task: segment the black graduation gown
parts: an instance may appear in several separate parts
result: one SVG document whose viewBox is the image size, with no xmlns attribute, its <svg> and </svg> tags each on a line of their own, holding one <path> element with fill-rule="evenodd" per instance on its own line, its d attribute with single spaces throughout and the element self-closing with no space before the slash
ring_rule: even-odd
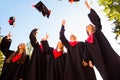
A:
<svg viewBox="0 0 120 80">
<path fill-rule="evenodd" d="M 45 63 L 42 62 L 44 62 L 43 58 L 44 58 L 42 49 L 41 49 L 39 44 L 37 40 L 35 35 L 36 29 L 35 29 L 31 31 L 30 35 L 29 39 L 30 37 L 30 41 L 33 48 L 33 51 L 31 57 L 30 65 L 30 69 L 29 73 L 28 80 L 45 80 L 45 75 L 46 77 L 45 73 L 46 75 L 46 69 L 43 69 L 47 66 L 43 64 Z"/>
<path fill-rule="evenodd" d="M 54 56 L 53 52 L 54 48 L 50 47 L 49 46 L 47 41 L 41 41 L 41 44 L 42 42 L 44 52 L 48 54 L 47 57 L 47 80 L 63 80 L 64 76 L 64 72 L 65 62 L 65 53 L 64 53 L 60 56 L 56 58 Z"/>
<path fill-rule="evenodd" d="M 54 58 L 54 68 L 55 76 L 55 80 L 64 80 L 64 76 L 65 66 L 65 57 L 66 53 L 63 53 L 62 55 L 57 58 Z"/>
<path fill-rule="evenodd" d="M 103 79 L 104 80 L 120 80 L 120 58 L 118 54 L 114 51 L 109 42 L 101 31 L 102 28 L 99 16 L 97 14 L 92 8 L 90 14 L 88 14 L 88 16 L 91 22 L 95 25 L 96 29 L 96 32 L 94 34 L 94 43 L 91 44 L 86 41 L 87 48 L 88 48 L 91 55 L 93 59 L 94 63 L 96 67 L 100 73 Z"/>
<path fill-rule="evenodd" d="M 81 50 L 81 54 L 83 55 L 80 55 L 85 57 L 83 57 L 84 61 L 86 61 L 89 65 L 89 61 L 92 61 L 93 66 L 94 65 L 91 55 L 90 55 L 88 50 L 87 49 L 86 44 L 83 42 L 81 42 L 80 45 L 82 49 L 79 50 Z M 97 80 L 96 75 L 94 69 L 95 68 L 92 68 L 88 65 L 84 67 L 85 75 L 87 79 L 88 80 Z"/>
<path fill-rule="evenodd" d="M 9 50 L 10 44 L 11 46 L 11 41 L 13 40 L 9 39 L 6 39 L 6 37 L 3 37 L 2 42 L 1 40 L 0 48 L 3 53 L 5 57 L 5 59 L 2 70 L 2 73 L 0 77 L 0 80 L 19 80 L 20 78 L 24 80 L 28 79 L 27 78 L 28 71 L 28 67 L 26 66 L 29 62 L 29 56 L 26 55 L 26 59 L 24 63 L 22 64 L 20 61 L 18 64 L 18 61 L 17 61 L 13 63 L 14 62 L 6 63 L 7 58 L 8 59 L 10 55 L 12 55 L 14 51 Z M 19 62 L 20 60 L 21 60 L 20 58 Z"/>
<path fill-rule="evenodd" d="M 64 32 L 65 30 L 63 24 L 60 32 L 60 39 L 65 47 L 67 48 L 67 52 L 68 54 L 66 56 L 66 64 L 64 76 L 64 80 L 87 80 L 86 76 L 85 75 L 84 69 L 82 63 L 82 59 L 83 61 L 82 57 L 81 53 L 82 55 L 82 53 L 80 49 L 82 49 L 79 44 L 78 42 L 75 46 L 72 47 L 69 43 L 67 39 L 65 37 Z"/>
</svg>

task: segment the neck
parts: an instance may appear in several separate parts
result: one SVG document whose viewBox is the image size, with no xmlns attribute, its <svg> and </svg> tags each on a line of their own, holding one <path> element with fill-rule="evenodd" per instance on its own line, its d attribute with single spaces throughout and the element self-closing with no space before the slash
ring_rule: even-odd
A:
<svg viewBox="0 0 120 80">
<path fill-rule="evenodd" d="M 76 42 L 76 40 L 72 40 L 69 42 Z"/>
<path fill-rule="evenodd" d="M 93 31 L 89 31 L 88 33 L 89 35 L 93 34 Z"/>
<path fill-rule="evenodd" d="M 23 52 L 22 48 L 21 50 L 20 48 L 19 54 L 22 54 Z"/>
</svg>

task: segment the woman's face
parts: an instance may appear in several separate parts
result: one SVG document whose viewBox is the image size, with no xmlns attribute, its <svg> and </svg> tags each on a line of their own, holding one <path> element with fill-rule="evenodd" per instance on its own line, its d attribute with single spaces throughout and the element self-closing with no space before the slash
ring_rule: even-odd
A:
<svg viewBox="0 0 120 80">
<path fill-rule="evenodd" d="M 24 43 L 22 43 L 18 45 L 18 48 L 21 49 L 25 49 L 25 47 L 26 47 Z"/>
<path fill-rule="evenodd" d="M 70 37 L 70 41 L 76 41 L 76 36 L 75 35 L 71 35 Z"/>
</svg>

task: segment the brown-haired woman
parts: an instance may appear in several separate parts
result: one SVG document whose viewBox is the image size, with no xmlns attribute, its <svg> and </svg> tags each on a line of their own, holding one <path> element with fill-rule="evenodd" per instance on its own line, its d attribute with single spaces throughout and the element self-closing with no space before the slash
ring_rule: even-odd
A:
<svg viewBox="0 0 120 80">
<path fill-rule="evenodd" d="M 27 76 L 26 76 L 28 71 L 29 57 L 30 56 L 26 55 L 26 45 L 23 43 L 19 44 L 17 50 L 18 51 L 15 51 L 9 50 L 12 40 L 11 39 L 11 34 L 10 32 L 7 36 L 3 37 L 2 42 L 1 40 L 0 48 L 5 57 L 5 59 L 2 70 L 2 73 L 0 77 L 0 80 L 25 80 Z"/>
</svg>

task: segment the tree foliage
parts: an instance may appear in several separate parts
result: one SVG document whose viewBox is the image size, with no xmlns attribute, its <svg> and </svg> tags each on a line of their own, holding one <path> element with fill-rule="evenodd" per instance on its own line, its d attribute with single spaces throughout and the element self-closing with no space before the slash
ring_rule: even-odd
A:
<svg viewBox="0 0 120 80">
<path fill-rule="evenodd" d="M 4 56 L 2 52 L 0 50 L 0 73 L 1 75 L 2 68 L 4 61 Z M 1 34 L 0 37 L 0 43 L 2 39 L 2 38 Z"/>
<path fill-rule="evenodd" d="M 105 12 L 107 17 L 108 17 L 109 21 L 113 21 L 114 26 L 113 29 L 113 33 L 117 34 L 116 35 L 115 39 L 119 39 L 118 38 L 120 35 L 120 0 L 98 0 L 99 5 L 104 7 L 103 11 Z"/>
<path fill-rule="evenodd" d="M 4 57 L 1 51 L 0 52 L 0 75 L 2 70 L 2 69 L 4 61 Z"/>
<path fill-rule="evenodd" d="M 31 58 L 32 50 L 33 52 L 33 47 L 31 45 L 29 41 L 26 45 L 27 53 Z"/>
</svg>

